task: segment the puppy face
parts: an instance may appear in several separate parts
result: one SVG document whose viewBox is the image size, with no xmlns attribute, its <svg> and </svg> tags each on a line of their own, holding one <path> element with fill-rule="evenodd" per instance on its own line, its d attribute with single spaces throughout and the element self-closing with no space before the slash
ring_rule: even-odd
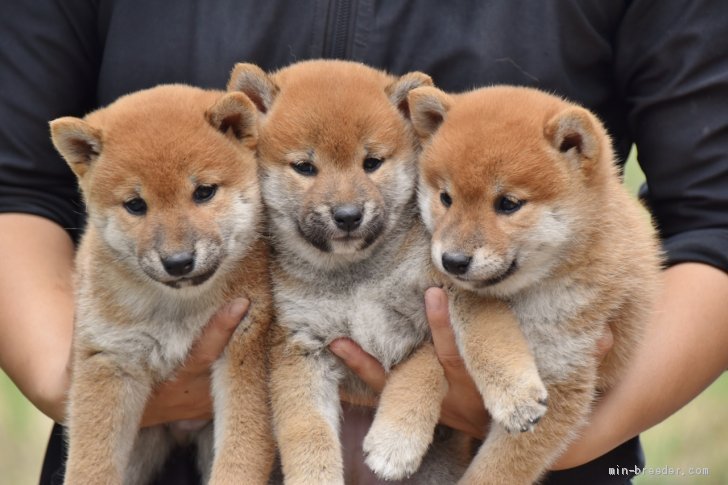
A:
<svg viewBox="0 0 728 485">
<path fill-rule="evenodd" d="M 610 152 L 605 133 L 594 117 L 584 110 L 538 91 L 521 88 L 494 87 L 456 96 L 449 96 L 432 88 L 417 89 L 409 95 L 415 128 L 426 141 L 421 160 L 422 174 L 419 189 L 419 205 L 426 225 L 432 233 L 432 258 L 438 269 L 450 277 L 454 283 L 468 290 L 507 296 L 539 281 L 551 273 L 557 265 L 569 257 L 570 247 L 579 237 L 579 227 L 586 225 L 584 208 L 593 205 L 590 196 L 599 184 L 597 179 L 606 175 L 596 167 L 608 165 L 612 158 L 598 161 Z"/>
<path fill-rule="evenodd" d="M 161 86 L 124 97 L 111 105 L 89 115 L 84 119 L 62 118 L 51 123 L 53 142 L 78 176 L 88 209 L 89 223 L 96 228 L 107 250 L 111 251 L 119 262 L 132 271 L 172 288 L 181 288 L 203 284 L 241 256 L 256 236 L 261 206 L 253 151 L 256 143 L 255 108 L 244 95 L 205 91 L 184 86 Z"/>
<path fill-rule="evenodd" d="M 253 66 L 237 65 L 228 88 L 243 91 L 255 101 L 263 115 L 260 127 L 259 153 L 262 191 L 277 237 L 285 239 L 285 245 L 314 264 L 323 265 L 352 262 L 366 258 L 388 230 L 395 226 L 407 202 L 413 197 L 416 178 L 416 140 L 403 111 L 407 92 L 414 87 L 431 83 L 429 78 L 417 72 L 397 79 L 357 63 L 337 61 L 310 61 L 297 64 L 269 76 Z"/>
</svg>

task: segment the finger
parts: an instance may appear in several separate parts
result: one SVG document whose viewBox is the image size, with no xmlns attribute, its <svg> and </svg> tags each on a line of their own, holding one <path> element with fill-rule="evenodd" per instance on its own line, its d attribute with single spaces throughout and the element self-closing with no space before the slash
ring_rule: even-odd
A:
<svg viewBox="0 0 728 485">
<path fill-rule="evenodd" d="M 202 334 L 193 346 L 182 370 L 189 373 L 199 372 L 208 369 L 213 362 L 220 356 L 235 330 L 247 312 L 249 305 L 249 301 L 243 298 L 239 298 L 232 301 L 216 313 L 207 324 Z"/>
<path fill-rule="evenodd" d="M 338 357 L 359 377 L 371 388 L 378 393 L 383 389 L 386 379 L 386 375 L 384 369 L 378 361 L 372 356 L 366 352 L 352 340 L 347 338 L 340 338 L 333 341 L 329 344 L 329 349 Z"/>
<path fill-rule="evenodd" d="M 596 354 L 599 360 L 602 361 L 606 356 L 612 348 L 614 343 L 614 336 L 610 326 L 608 324 L 605 329 L 601 338 L 597 341 Z"/>
<path fill-rule="evenodd" d="M 209 420 L 212 416 L 212 398 L 210 394 L 210 385 L 209 380 L 199 379 L 181 381 L 173 380 L 161 384 L 149 398 L 141 422 L 141 427 L 152 426 L 173 421 L 184 420 Z"/>
<path fill-rule="evenodd" d="M 447 297 L 445 291 L 440 288 L 433 287 L 427 289 L 425 293 L 425 301 L 427 316 L 431 331 L 435 350 L 438 357 L 445 370 L 462 368 L 463 362 L 456 344 L 455 337 L 450 323 L 448 310 Z"/>
</svg>

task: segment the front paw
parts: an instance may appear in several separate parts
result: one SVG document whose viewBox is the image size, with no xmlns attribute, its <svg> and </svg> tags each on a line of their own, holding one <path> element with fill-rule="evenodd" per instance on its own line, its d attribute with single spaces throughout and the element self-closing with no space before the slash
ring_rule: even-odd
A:
<svg viewBox="0 0 728 485">
<path fill-rule="evenodd" d="M 486 405 L 494 420 L 503 426 L 509 433 L 530 432 L 545 414 L 547 410 L 547 390 L 539 378 L 525 380 L 506 387 L 499 392 L 493 393 L 487 401 Z"/>
<path fill-rule="evenodd" d="M 417 471 L 426 452 L 432 440 L 432 429 L 429 433 L 411 428 L 407 429 L 391 422 L 386 424 L 376 418 L 363 442 L 363 450 L 365 454 L 365 463 L 378 477 L 387 480 L 398 480 L 407 478 Z"/>
</svg>

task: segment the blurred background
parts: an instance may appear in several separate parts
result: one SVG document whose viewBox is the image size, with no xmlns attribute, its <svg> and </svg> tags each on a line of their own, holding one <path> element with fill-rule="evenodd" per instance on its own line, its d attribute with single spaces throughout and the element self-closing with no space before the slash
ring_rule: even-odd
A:
<svg viewBox="0 0 728 485">
<path fill-rule="evenodd" d="M 38 483 L 41 464 L 52 423 L 50 419 L 35 409 L 24 397 L 5 374 L 0 370 L 0 485 L 29 485 Z"/>
<path fill-rule="evenodd" d="M 635 484 L 700 484 L 711 485 L 728 484 L 728 411 L 728 373 L 724 375 L 696 399 L 670 418 L 642 435 L 648 469 L 653 471 L 653 475 L 644 474 L 636 480 Z M 0 371 L 0 485 L 28 485 L 37 483 L 47 440 L 52 422 L 39 412 L 24 398 L 5 374 Z M 625 171 L 625 182 L 634 193 L 644 179 L 635 162 L 633 153 Z"/>
</svg>

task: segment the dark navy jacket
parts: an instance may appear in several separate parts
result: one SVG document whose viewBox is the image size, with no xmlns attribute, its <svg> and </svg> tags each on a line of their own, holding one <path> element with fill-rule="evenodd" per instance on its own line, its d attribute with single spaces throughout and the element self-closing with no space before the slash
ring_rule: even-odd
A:
<svg viewBox="0 0 728 485">
<path fill-rule="evenodd" d="M 562 95 L 598 113 L 612 136 L 619 159 L 623 161 L 634 143 L 649 186 L 646 197 L 662 233 L 670 264 L 697 260 L 728 271 L 728 3 L 723 0 L 491 0 L 313 0 L 309 1 L 239 0 L 196 1 L 192 0 L 38 0 L 19 2 L 5 0 L 0 17 L 0 212 L 24 212 L 51 218 L 75 236 L 83 223 L 83 210 L 72 174 L 50 145 L 47 122 L 62 115 L 81 115 L 124 94 L 160 83 L 180 82 L 223 89 L 234 62 L 254 62 L 268 71 L 302 59 L 325 57 L 353 59 L 399 74 L 416 69 L 429 73 L 439 87 L 453 92 L 496 83 L 534 86 Z M 613 466 L 638 462 L 639 447 L 631 443 Z M 592 467 L 589 477 L 608 473 L 604 464 Z M 593 477 L 582 483 L 599 483 Z"/>
</svg>

